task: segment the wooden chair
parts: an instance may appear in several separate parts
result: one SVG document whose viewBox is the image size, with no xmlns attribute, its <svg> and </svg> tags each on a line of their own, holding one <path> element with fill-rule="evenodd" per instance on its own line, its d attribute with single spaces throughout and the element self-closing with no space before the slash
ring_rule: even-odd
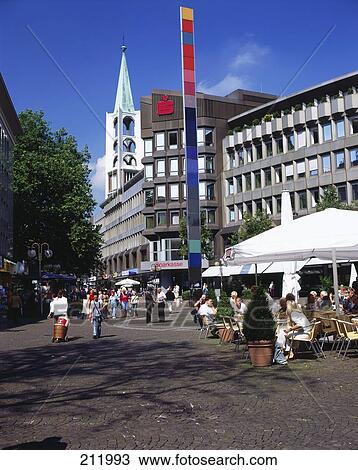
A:
<svg viewBox="0 0 358 470">
<path fill-rule="evenodd" d="M 337 320 L 337 325 L 340 330 L 343 337 L 342 344 L 338 354 L 339 356 L 343 350 L 344 344 L 346 343 L 347 345 L 344 351 L 343 358 L 344 359 L 351 344 L 351 343 L 355 343 L 357 349 L 358 345 L 358 333 L 356 325 L 352 324 L 352 323 L 341 320 Z"/>
<path fill-rule="evenodd" d="M 290 354 L 292 349 L 293 341 L 303 342 L 309 349 L 311 348 L 317 358 L 326 357 L 318 342 L 317 337 L 321 330 L 321 321 L 316 321 L 313 325 L 311 330 L 307 338 L 301 338 L 292 336 L 288 338 L 290 341 Z"/>
</svg>

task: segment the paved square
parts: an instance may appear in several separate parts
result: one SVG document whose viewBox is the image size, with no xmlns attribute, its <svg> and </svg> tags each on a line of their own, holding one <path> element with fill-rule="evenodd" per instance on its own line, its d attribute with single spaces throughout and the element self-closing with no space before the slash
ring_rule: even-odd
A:
<svg viewBox="0 0 358 470">
<path fill-rule="evenodd" d="M 49 320 L 0 331 L 1 448 L 15 446 L 23 447 L 31 445 L 73 449 L 85 448 L 134 449 L 356 449 L 358 445 L 358 409 L 356 393 L 357 388 L 358 354 L 351 353 L 350 358 L 344 361 L 329 355 L 326 360 L 317 360 L 308 354 L 284 367 L 277 366 L 254 370 L 230 344 L 222 345 L 215 339 L 200 339 L 191 319 L 181 328 L 169 324 L 146 326 L 141 317 L 125 328 L 122 320 L 103 324 L 103 338 L 93 341 L 89 322 L 72 323 L 70 333 L 74 340 L 67 343 L 50 344 L 52 324 Z"/>
</svg>

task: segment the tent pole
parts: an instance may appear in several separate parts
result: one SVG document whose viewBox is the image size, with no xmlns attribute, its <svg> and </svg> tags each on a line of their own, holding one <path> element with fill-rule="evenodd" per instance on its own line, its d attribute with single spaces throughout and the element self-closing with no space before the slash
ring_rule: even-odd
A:
<svg viewBox="0 0 358 470">
<path fill-rule="evenodd" d="M 257 265 L 255 262 L 255 284 L 257 287 L 258 283 L 258 278 L 257 269 Z"/>
<path fill-rule="evenodd" d="M 333 273 L 334 291 L 335 299 L 336 311 L 339 315 L 340 311 L 339 302 L 338 283 L 338 274 L 337 265 L 336 254 L 336 250 L 334 247 L 332 250 L 332 265 Z"/>
</svg>

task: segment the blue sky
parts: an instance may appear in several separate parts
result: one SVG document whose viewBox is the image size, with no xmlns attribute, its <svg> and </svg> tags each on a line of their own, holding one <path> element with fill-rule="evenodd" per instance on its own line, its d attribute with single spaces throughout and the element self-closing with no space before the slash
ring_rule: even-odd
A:
<svg viewBox="0 0 358 470">
<path fill-rule="evenodd" d="M 112 111 L 120 62 L 120 50 L 123 34 L 128 47 L 127 58 L 135 103 L 138 107 L 140 96 L 150 94 L 152 88 L 181 89 L 179 15 L 179 5 L 194 7 L 195 14 L 197 83 L 203 91 L 225 94 L 239 87 L 280 94 L 298 70 L 303 68 L 283 94 L 289 93 L 357 69 L 358 46 L 357 37 L 358 2 L 354 0 L 303 0 L 297 2 L 257 0 L 253 2 L 234 0 L 196 0 L 184 2 L 175 0 L 0 0 L 1 7 L 0 28 L 0 68 L 18 112 L 26 108 L 42 110 L 54 128 L 64 127 L 76 137 L 81 147 L 88 144 L 93 160 L 93 183 L 97 200 L 103 200 L 101 156 L 103 156 L 105 135 L 103 125 L 106 111 Z M 39 39 L 93 110 L 92 113 L 45 52 L 34 35 Z M 319 48 L 311 59 L 306 61 L 319 44 Z"/>
</svg>

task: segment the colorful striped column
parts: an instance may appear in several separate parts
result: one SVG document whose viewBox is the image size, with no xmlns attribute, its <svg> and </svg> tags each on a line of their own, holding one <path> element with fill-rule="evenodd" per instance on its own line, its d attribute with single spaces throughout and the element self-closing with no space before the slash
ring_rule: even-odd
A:
<svg viewBox="0 0 358 470">
<path fill-rule="evenodd" d="M 199 196 L 199 180 L 197 146 L 197 127 L 196 104 L 195 64 L 194 49 L 194 30 L 193 9 L 184 7 L 180 7 L 182 67 L 183 104 L 184 124 L 185 141 L 186 173 L 187 221 L 188 253 L 188 271 L 190 288 L 197 284 L 201 285 L 201 230 Z"/>
</svg>

